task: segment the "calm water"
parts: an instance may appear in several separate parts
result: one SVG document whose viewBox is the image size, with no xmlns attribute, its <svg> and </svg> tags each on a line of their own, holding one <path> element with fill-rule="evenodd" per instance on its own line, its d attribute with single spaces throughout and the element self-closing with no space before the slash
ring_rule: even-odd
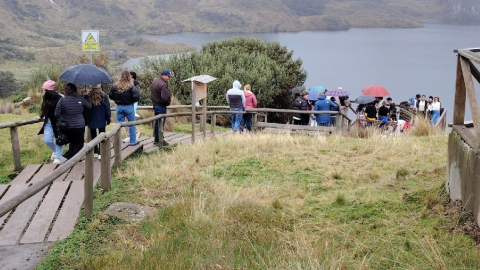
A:
<svg viewBox="0 0 480 270">
<path fill-rule="evenodd" d="M 439 95 L 443 106 L 449 110 L 449 122 L 452 118 L 455 83 L 456 56 L 453 52 L 454 49 L 480 47 L 480 26 L 447 25 L 431 23 L 422 28 L 412 29 L 367 29 L 357 28 L 346 31 L 329 32 L 331 31 L 287 33 L 236 34 L 183 33 L 157 36 L 144 36 L 149 38 L 169 43 L 179 42 L 187 43 L 200 48 L 204 43 L 234 36 L 253 37 L 268 41 L 276 41 L 294 51 L 294 56 L 303 60 L 305 70 L 309 73 L 305 84 L 307 88 L 319 85 L 328 89 L 340 86 L 350 92 L 352 100 L 360 95 L 363 88 L 372 84 L 378 84 L 386 87 L 394 101 L 398 103 L 407 99 L 418 93 L 432 96 Z M 467 112 L 466 118 L 470 119 L 470 113 Z"/>
</svg>

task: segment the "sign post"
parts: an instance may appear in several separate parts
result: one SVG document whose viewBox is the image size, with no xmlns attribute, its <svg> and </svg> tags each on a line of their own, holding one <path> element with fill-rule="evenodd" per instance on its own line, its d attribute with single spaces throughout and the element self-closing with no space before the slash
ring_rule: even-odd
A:
<svg viewBox="0 0 480 270">
<path fill-rule="evenodd" d="M 97 30 L 82 30 L 82 51 L 90 52 L 90 64 L 93 64 L 93 52 L 95 51 L 99 51 L 99 31 Z"/>
</svg>

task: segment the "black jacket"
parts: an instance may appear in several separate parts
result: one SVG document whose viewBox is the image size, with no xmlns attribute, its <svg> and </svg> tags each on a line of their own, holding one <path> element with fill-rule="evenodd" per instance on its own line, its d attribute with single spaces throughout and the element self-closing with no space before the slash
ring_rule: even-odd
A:
<svg viewBox="0 0 480 270">
<path fill-rule="evenodd" d="M 55 112 L 55 117 L 60 118 L 60 116 L 63 116 L 66 122 L 68 128 L 81 128 L 86 126 L 86 122 L 84 117 L 85 109 L 92 109 L 92 104 L 88 95 L 83 96 L 66 96 L 60 99 L 60 100 L 57 104 Z"/>
<path fill-rule="evenodd" d="M 114 101 L 117 105 L 131 105 L 134 103 L 139 101 L 140 97 L 140 95 L 138 90 L 132 83 L 127 90 L 121 93 L 118 92 L 117 88 L 117 84 L 114 84 L 110 90 L 109 94 L 109 98 Z"/>
<path fill-rule="evenodd" d="M 44 116 L 43 112 L 40 117 L 42 118 L 40 119 L 44 119 L 44 123 L 42 127 L 37 135 L 43 134 L 45 125 L 48 121 L 49 119 L 53 128 L 55 139 L 58 135 L 56 126 L 57 120 L 55 116 L 55 111 L 58 101 L 62 98 L 60 97 L 62 96 L 55 92 L 53 93 L 46 92 L 43 99 L 43 102 L 46 102 L 47 95 L 50 95 L 51 102 L 48 107 L 47 113 Z"/>
<path fill-rule="evenodd" d="M 366 117 L 374 119 L 376 119 L 377 110 L 376 109 L 375 105 L 371 104 L 368 104 L 365 110 L 366 116 Z"/>
<path fill-rule="evenodd" d="M 296 98 L 293 103 L 292 108 L 294 110 L 304 110 L 306 111 L 308 107 L 308 103 L 306 99 L 302 96 L 301 96 L 297 98 Z M 302 114 L 294 114 L 292 115 L 298 118 L 302 118 Z M 309 116 L 307 115 L 306 115 L 307 117 Z"/>
<path fill-rule="evenodd" d="M 378 112 L 378 116 L 381 116 L 388 117 L 389 109 L 389 108 L 383 105 L 379 108 Z"/>
<path fill-rule="evenodd" d="M 161 77 L 158 77 L 153 80 L 151 87 L 151 98 L 153 106 L 157 106 L 166 107 L 170 105 L 171 101 L 171 94 L 168 88 L 168 83 L 164 81 Z"/>
</svg>

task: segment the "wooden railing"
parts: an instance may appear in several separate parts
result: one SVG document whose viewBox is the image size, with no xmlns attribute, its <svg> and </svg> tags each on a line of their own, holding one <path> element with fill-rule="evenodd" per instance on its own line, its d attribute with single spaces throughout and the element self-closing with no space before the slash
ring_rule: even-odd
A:
<svg viewBox="0 0 480 270">
<path fill-rule="evenodd" d="M 0 205 L 0 217 L 6 214 L 23 202 L 49 185 L 61 175 L 70 169 L 85 157 L 84 194 L 84 202 L 85 216 L 88 217 L 93 214 L 93 188 L 94 178 L 93 171 L 94 155 L 93 150 L 96 145 L 100 144 L 102 153 L 101 166 L 101 188 L 106 191 L 111 189 L 111 169 L 121 167 L 122 158 L 121 147 L 122 143 L 121 134 L 121 128 L 123 127 L 148 123 L 159 120 L 160 122 L 158 126 L 159 140 L 162 143 L 164 136 L 164 127 L 163 123 L 167 117 L 188 116 L 192 115 L 191 112 L 181 112 L 175 113 L 161 114 L 137 121 L 117 123 L 107 132 L 100 133 L 97 137 L 85 144 L 83 148 L 73 157 L 61 165 L 38 182 L 35 183 L 16 196 Z M 211 126 L 212 136 L 215 136 L 216 118 L 216 114 L 239 114 L 252 113 L 255 115 L 259 112 L 278 112 L 282 113 L 319 114 L 336 114 L 347 119 L 349 128 L 351 121 L 347 116 L 335 111 L 303 111 L 291 110 L 269 109 L 264 108 L 262 109 L 248 109 L 245 111 L 232 111 L 224 110 L 203 112 L 204 115 L 211 115 Z M 20 152 L 17 129 L 18 126 L 26 125 L 40 122 L 43 120 L 31 120 L 0 124 L 0 128 L 10 128 L 12 136 L 12 148 L 14 155 L 20 159 Z M 110 149 L 112 136 L 114 140 L 114 162 L 112 167 L 111 160 L 111 153 Z M 192 128 L 192 141 L 194 141 L 195 133 L 195 128 Z M 206 131 L 204 131 L 204 138 L 206 138 Z"/>
</svg>

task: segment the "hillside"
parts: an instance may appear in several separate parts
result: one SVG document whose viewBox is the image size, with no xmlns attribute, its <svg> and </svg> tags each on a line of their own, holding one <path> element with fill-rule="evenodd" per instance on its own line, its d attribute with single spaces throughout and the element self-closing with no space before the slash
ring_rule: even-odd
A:
<svg viewBox="0 0 480 270">
<path fill-rule="evenodd" d="M 478 1 L 462 0 L 305 0 L 300 2 L 295 0 L 221 0 L 144 0 L 132 1 L 94 0 L 11 0 L 0 2 L 0 60 L 20 60 L 31 61 L 44 48 L 63 48 L 60 53 L 55 49 L 55 53 L 42 53 L 54 58 L 67 58 L 71 54 L 79 51 L 78 38 L 82 29 L 100 29 L 103 48 L 108 48 L 116 37 L 131 34 L 160 34 L 181 32 L 268 32 L 314 30 L 344 30 L 353 27 L 420 27 L 423 20 L 429 18 L 435 18 L 456 20 L 460 18 L 470 21 L 480 21 Z"/>
</svg>

